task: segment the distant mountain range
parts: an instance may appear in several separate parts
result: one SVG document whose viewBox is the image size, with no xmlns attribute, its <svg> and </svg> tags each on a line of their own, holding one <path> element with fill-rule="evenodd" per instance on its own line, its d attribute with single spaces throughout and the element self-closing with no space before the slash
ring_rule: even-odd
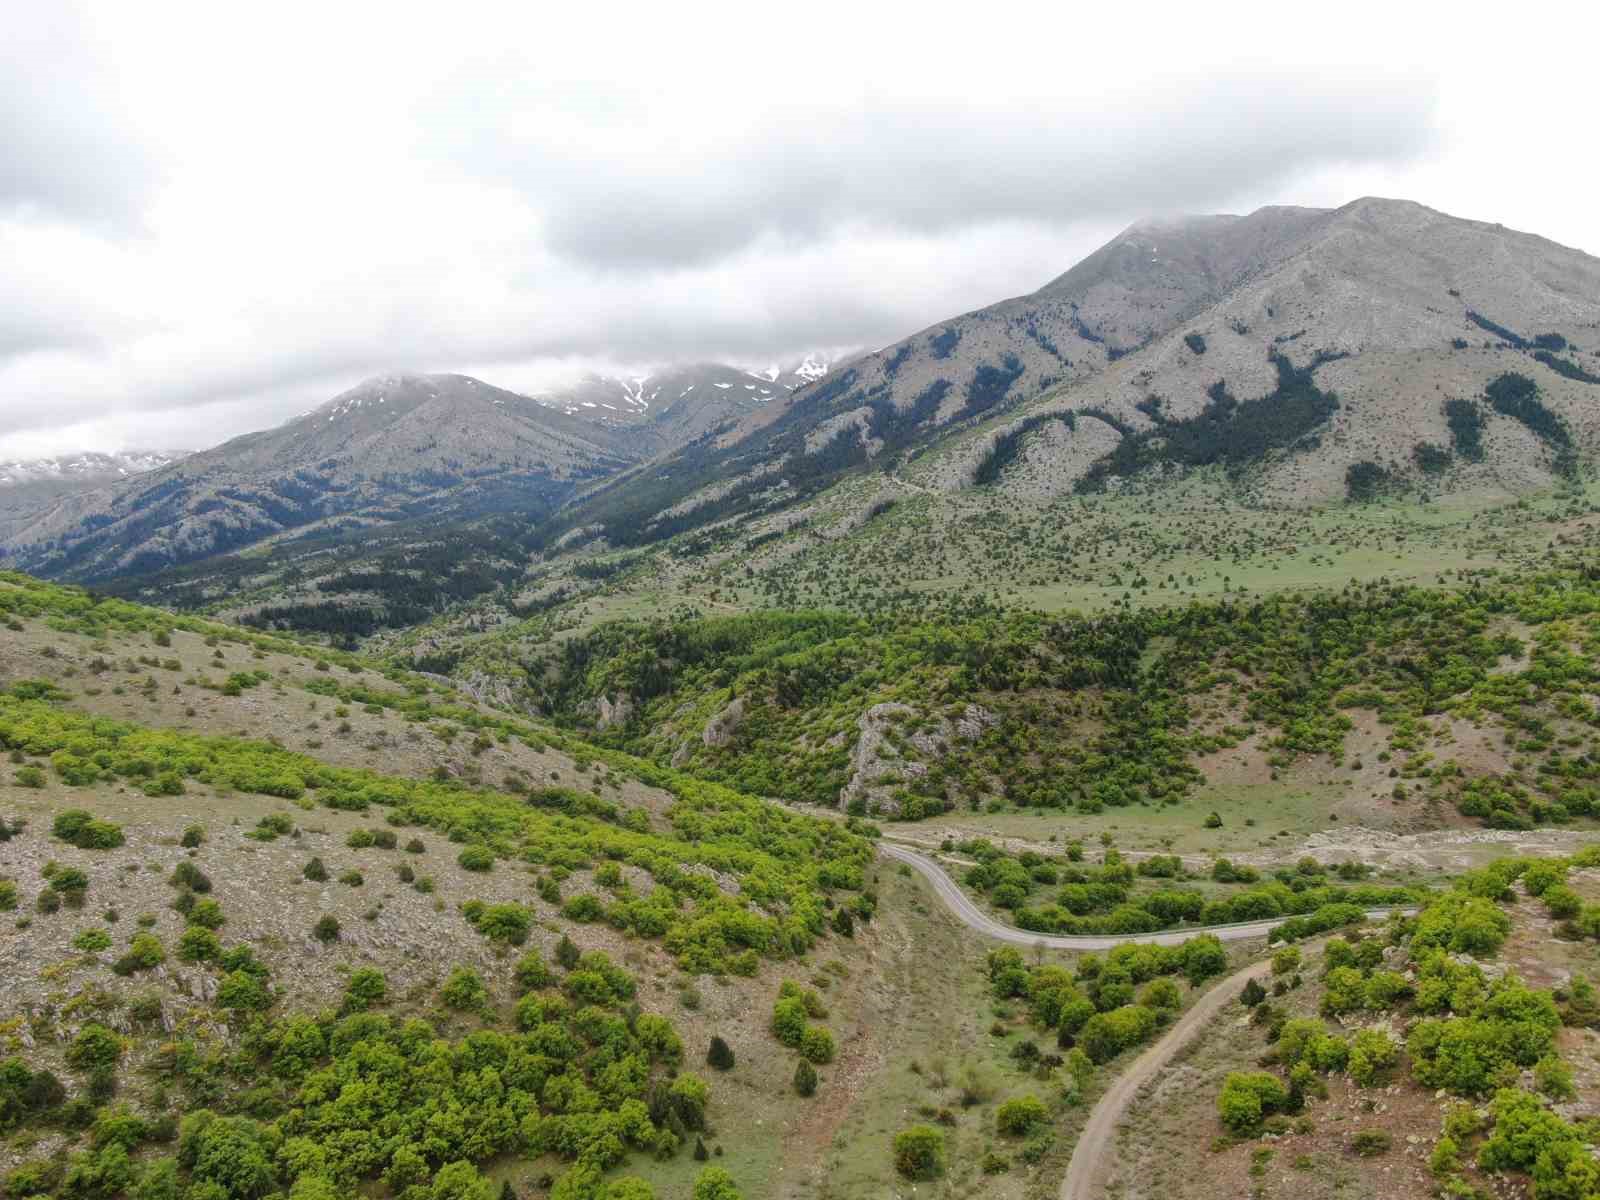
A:
<svg viewBox="0 0 1600 1200">
<path fill-rule="evenodd" d="M 704 363 L 631 378 L 592 377 L 533 399 L 457 375 L 372 379 L 297 420 L 92 491 L 75 493 L 1 531 L 5 562 L 45 574 L 92 580 L 162 569 L 269 540 L 518 512 L 528 553 L 594 542 L 641 547 L 702 529 L 764 543 L 824 512 L 833 537 L 910 489 L 935 494 L 987 488 L 996 501 L 1156 486 L 1194 470 L 1214 470 L 1262 501 L 1301 505 L 1357 500 L 1414 487 L 1533 491 L 1590 469 L 1600 435 L 1600 260 L 1535 236 L 1445 215 L 1410 202 L 1367 198 L 1335 210 L 1271 207 L 1252 213 L 1140 222 L 1036 292 L 941 321 L 887 348 L 832 364 L 818 357 L 760 372 Z"/>
<path fill-rule="evenodd" d="M 816 356 L 757 374 L 717 363 L 678 368 L 628 381 L 593 376 L 570 390 L 533 398 L 456 375 L 400 375 L 371 379 L 273 430 L 250 434 L 193 455 L 82 455 L 4 467 L 19 500 L 8 509 L 0 489 L 0 543 L 8 561 L 46 575 L 95 579 L 161 570 L 285 535 L 337 534 L 421 519 L 467 519 L 503 511 L 546 517 L 582 487 L 716 430 L 732 430 L 770 405 L 781 409 L 792 391 L 827 372 L 828 363 Z"/>
<path fill-rule="evenodd" d="M 114 483 L 164 467 L 184 456 L 185 451 L 130 450 L 113 452 L 86 452 L 27 460 L 0 462 L 0 544 L 12 529 L 65 496 Z"/>
</svg>

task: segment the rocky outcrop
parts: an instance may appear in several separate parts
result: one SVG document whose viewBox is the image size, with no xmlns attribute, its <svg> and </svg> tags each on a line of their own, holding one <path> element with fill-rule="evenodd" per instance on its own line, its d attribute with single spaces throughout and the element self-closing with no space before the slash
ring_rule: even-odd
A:
<svg viewBox="0 0 1600 1200">
<path fill-rule="evenodd" d="M 628 724 L 636 710 L 632 697 L 627 692 L 619 692 L 614 701 L 602 694 L 594 702 L 596 716 L 595 723 L 597 730 Z"/>
<path fill-rule="evenodd" d="M 743 722 L 746 710 L 744 697 L 737 697 L 708 722 L 702 734 L 702 741 L 708 748 L 722 748 L 730 745 L 739 726 Z"/>
<path fill-rule="evenodd" d="M 994 713 L 970 703 L 956 719 L 940 716 L 922 728 L 891 741 L 890 728 L 920 714 L 913 707 L 892 701 L 871 706 L 858 720 L 858 734 L 851 756 L 851 776 L 840 792 L 839 807 L 849 809 L 859 801 L 868 811 L 897 816 L 901 806 L 895 794 L 901 784 L 925 776 L 931 766 L 948 756 L 952 743 L 974 741 L 999 721 Z"/>
</svg>

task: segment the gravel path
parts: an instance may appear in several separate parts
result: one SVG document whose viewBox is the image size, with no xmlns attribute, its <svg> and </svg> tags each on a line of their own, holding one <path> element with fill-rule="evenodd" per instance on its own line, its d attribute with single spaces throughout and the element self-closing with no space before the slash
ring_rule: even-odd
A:
<svg viewBox="0 0 1600 1200">
<path fill-rule="evenodd" d="M 1060 1190 L 1060 1200 L 1092 1200 L 1100 1194 L 1095 1189 L 1107 1155 L 1113 1150 L 1115 1131 L 1141 1088 L 1161 1071 L 1186 1044 L 1236 998 L 1247 980 L 1269 974 L 1271 962 L 1261 961 L 1245 967 L 1213 985 L 1158 1040 L 1143 1051 L 1098 1100 L 1078 1140 Z M 1173 945 L 1207 931 L 1226 941 L 1265 936 L 1283 918 L 1126 936 L 1073 936 L 1038 934 L 1002 924 L 979 909 L 934 860 L 902 846 L 880 841 L 881 853 L 918 871 L 962 922 L 980 934 L 1015 944 L 1085 951 L 1104 950 L 1123 942 Z M 1375 909 L 1366 913 L 1370 920 L 1382 920 L 1395 909 Z"/>
<path fill-rule="evenodd" d="M 1056 935 L 1031 932 L 1001 923 L 979 909 L 941 867 L 927 856 L 899 845 L 881 842 L 879 848 L 888 857 L 911 866 L 925 877 L 949 908 L 969 927 L 985 936 L 1020 945 L 1082 951 L 1106 950 L 1123 943 L 1177 945 L 1201 933 L 1211 933 L 1224 941 L 1242 940 L 1266 935 L 1287 918 L 1276 918 L 1216 926 L 1196 926 L 1154 933 L 1118 935 Z M 1394 909 L 1382 908 L 1367 911 L 1368 920 L 1384 920 Z"/>
</svg>

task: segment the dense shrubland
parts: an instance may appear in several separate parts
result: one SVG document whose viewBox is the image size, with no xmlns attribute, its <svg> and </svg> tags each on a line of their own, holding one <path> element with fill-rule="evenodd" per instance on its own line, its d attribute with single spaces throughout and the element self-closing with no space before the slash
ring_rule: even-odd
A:
<svg viewBox="0 0 1600 1200">
<path fill-rule="evenodd" d="M 1513 924 L 1501 905 L 1517 900 L 1517 887 L 1552 916 L 1567 915 L 1566 936 L 1600 936 L 1600 924 L 1565 883 L 1569 869 L 1600 865 L 1600 849 L 1588 848 L 1570 860 L 1504 859 L 1462 876 L 1450 890 L 1428 901 L 1414 918 L 1395 917 L 1377 936 L 1329 939 L 1323 948 L 1320 1018 L 1291 1018 L 1258 988 L 1242 997 L 1271 1046 L 1263 1065 L 1277 1069 L 1230 1073 L 1217 1098 L 1218 1119 L 1233 1138 L 1287 1130 L 1297 1114 L 1309 1126 L 1330 1074 L 1346 1073 L 1357 1088 L 1379 1087 L 1409 1077 L 1416 1085 L 1475 1102 L 1490 1099 L 1487 1111 L 1464 1104 L 1450 1109 L 1430 1161 L 1446 1195 L 1476 1195 L 1461 1173 L 1474 1144 L 1478 1171 L 1530 1174 L 1537 1200 L 1583 1200 L 1595 1193 L 1600 1167 L 1587 1144 L 1592 1138 L 1551 1111 L 1547 1104 L 1573 1098 L 1572 1069 L 1560 1059 L 1556 1038 L 1563 1024 L 1590 1026 L 1600 1023 L 1600 995 L 1580 976 L 1558 993 L 1530 987 L 1514 974 L 1479 965 L 1497 955 Z M 1371 1153 L 1388 1149 L 1373 1139 Z"/>
<path fill-rule="evenodd" d="M 1600 762 L 1592 752 L 1600 713 L 1589 698 L 1600 644 L 1600 587 L 1591 568 L 1469 583 L 1458 591 L 1372 584 L 1326 595 L 1215 603 L 1087 618 L 1018 613 L 955 622 L 805 613 L 603 625 L 528 665 L 528 685 L 560 723 L 583 724 L 594 697 L 627 695 L 637 707 L 632 722 L 593 733 L 595 740 L 761 794 L 833 806 L 850 776 L 852 747 L 865 711 L 895 701 L 909 709 L 888 714 L 886 740 L 909 766 L 891 786 L 900 816 L 915 817 L 986 802 L 1095 812 L 1107 807 L 1179 802 L 1201 778 L 1195 759 L 1255 735 L 1275 770 L 1316 755 L 1342 761 L 1354 710 L 1371 710 L 1384 728 L 1398 792 L 1420 804 L 1449 803 L 1493 826 L 1515 828 L 1593 813 L 1600 802 Z M 1438 724 L 1452 719 L 1495 728 L 1509 749 L 1507 770 L 1475 773 L 1437 743 Z M 916 751 L 916 738 L 960 722 L 971 705 L 995 718 L 929 756 Z M 700 732 L 737 697 L 743 716 L 723 740 L 703 739 Z"/>
<path fill-rule="evenodd" d="M 1419 894 L 1417 889 L 1369 885 L 1344 886 L 1330 882 L 1330 872 L 1310 858 L 1293 867 L 1280 868 L 1264 881 L 1257 872 L 1219 859 L 1207 876 L 1213 883 L 1230 883 L 1239 890 L 1220 898 L 1183 884 L 1189 877 L 1179 858 L 1161 855 L 1125 862 L 1114 848 L 1106 851 L 1099 865 L 1082 861 L 1081 847 L 1071 846 L 1063 859 L 1029 851 L 1011 855 L 981 838 L 958 843 L 955 850 L 978 861 L 961 875 L 962 882 L 998 908 L 1008 910 L 1010 921 L 1025 930 L 1055 934 L 1134 934 L 1192 925 L 1217 925 L 1294 916 L 1278 936 L 1292 939 L 1357 920 L 1366 909 L 1414 904 Z M 1359 866 L 1346 869 L 1347 877 L 1360 878 Z"/>
</svg>

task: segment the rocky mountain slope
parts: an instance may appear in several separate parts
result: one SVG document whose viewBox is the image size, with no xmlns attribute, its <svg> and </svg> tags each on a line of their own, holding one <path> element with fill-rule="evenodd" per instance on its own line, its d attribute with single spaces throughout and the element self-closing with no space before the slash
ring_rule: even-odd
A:
<svg viewBox="0 0 1600 1200">
<path fill-rule="evenodd" d="M 1578 471 L 1600 441 L 1600 260 L 1538 237 L 1444 215 L 1406 201 L 1363 199 L 1337 210 L 1268 207 L 1246 216 L 1214 216 L 1139 223 L 1035 293 L 954 318 L 842 367 L 801 391 L 775 420 L 714 446 L 688 445 L 659 470 L 641 473 L 566 516 L 569 527 L 602 527 L 613 542 L 637 544 L 734 519 L 765 535 L 813 513 L 760 522 L 819 496 L 849 476 L 880 479 L 876 486 L 850 489 L 851 503 L 865 513 L 897 490 L 886 479 L 899 473 L 910 487 L 946 491 L 986 485 L 1036 497 L 1117 487 L 1215 466 L 1253 494 L 1291 504 L 1359 499 L 1419 482 L 1535 490 Z"/>
<path fill-rule="evenodd" d="M 591 375 L 566 388 L 538 395 L 537 400 L 566 414 L 628 432 L 640 453 L 657 454 L 679 447 L 711 431 L 741 423 L 768 410 L 782 410 L 791 394 L 829 373 L 835 362 L 821 354 L 812 354 L 795 363 L 751 371 L 719 362 L 675 366 L 645 375 L 628 377 Z"/>
<path fill-rule="evenodd" d="M 616 432 L 566 416 L 525 397 L 458 375 L 405 375 L 372 379 L 276 429 L 244 436 L 119 485 L 69 497 L 13 533 L 4 549 L 5 561 L 35 571 L 80 579 L 139 573 L 244 548 L 285 532 L 358 528 L 445 514 L 463 517 L 502 510 L 549 511 L 579 484 L 627 465 L 633 455 Z"/>
<path fill-rule="evenodd" d="M 157 451 L 133 450 L 110 452 L 86 452 L 35 459 L 0 462 L 0 538 L 28 515 L 46 507 L 63 496 L 104 486 L 169 465 L 188 452 L 173 450 Z"/>
</svg>

